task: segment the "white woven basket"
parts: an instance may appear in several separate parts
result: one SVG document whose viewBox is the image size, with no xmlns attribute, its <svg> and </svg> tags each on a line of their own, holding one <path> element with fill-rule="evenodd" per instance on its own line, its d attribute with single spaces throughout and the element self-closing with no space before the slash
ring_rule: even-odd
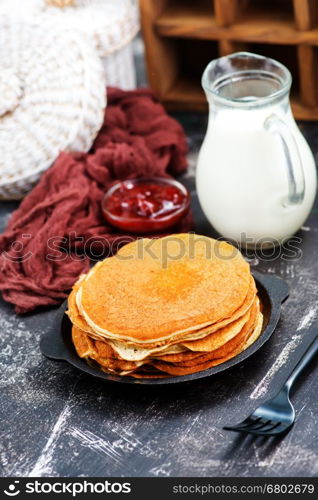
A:
<svg viewBox="0 0 318 500">
<path fill-rule="evenodd" d="M 51 19 L 56 26 L 62 25 L 90 36 L 103 62 L 107 84 L 127 89 L 136 88 L 136 79 L 131 42 L 139 30 L 139 12 L 137 0 L 0 0 L 0 11 L 9 12 L 24 18 L 37 18 L 40 22 L 44 19 Z"/>
<path fill-rule="evenodd" d="M 20 199 L 32 188 L 39 178 L 41 173 L 50 167 L 61 151 L 88 151 L 102 124 L 106 102 L 105 85 L 102 65 L 90 41 L 72 30 L 59 29 L 51 24 L 37 21 L 32 24 L 7 15 L 0 15 L 0 159 L 0 199 Z"/>
<path fill-rule="evenodd" d="M 136 85 L 136 77 L 132 43 L 130 43 L 122 48 L 113 52 L 106 57 L 102 57 L 102 62 L 106 79 L 108 85 L 121 88 L 125 90 L 135 89 Z"/>
</svg>

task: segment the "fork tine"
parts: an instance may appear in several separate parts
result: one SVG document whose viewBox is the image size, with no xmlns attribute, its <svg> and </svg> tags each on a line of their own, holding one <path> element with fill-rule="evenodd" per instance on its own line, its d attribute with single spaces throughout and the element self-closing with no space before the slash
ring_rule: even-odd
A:
<svg viewBox="0 0 318 500">
<path fill-rule="evenodd" d="M 249 427 L 251 425 L 257 424 L 261 419 L 261 417 L 252 418 L 252 415 L 251 415 L 248 417 L 243 421 L 235 426 L 236 427 Z"/>
<path fill-rule="evenodd" d="M 288 431 L 293 426 L 291 425 L 286 427 L 286 425 L 281 422 L 278 422 L 269 429 L 257 431 L 254 432 L 258 434 L 258 435 L 265 436 L 272 436 L 281 434 Z"/>
<path fill-rule="evenodd" d="M 245 425 L 241 425 L 244 423 L 238 424 L 235 426 L 230 426 L 224 427 L 224 429 L 229 430 L 234 430 L 240 432 L 245 432 L 247 433 L 251 432 L 255 433 L 259 430 L 262 430 L 267 426 L 273 423 L 269 420 L 261 422 L 262 419 L 259 417 L 254 420 L 249 417 L 249 422 L 249 423 L 246 422 L 248 419 L 246 419 L 245 423 Z"/>
<path fill-rule="evenodd" d="M 281 422 L 278 422 L 268 421 L 268 424 L 266 424 L 270 427 L 266 428 L 264 428 L 268 426 L 264 426 L 260 431 L 265 433 L 270 432 L 276 428 L 281 425 Z"/>
<path fill-rule="evenodd" d="M 238 432 L 242 432 L 243 430 L 243 432 L 245 431 L 237 426 L 223 426 L 223 430 L 226 430 Z"/>
<path fill-rule="evenodd" d="M 289 427 L 285 428 L 284 424 L 281 422 L 276 422 L 274 425 L 274 423 L 267 429 L 261 428 L 263 429 L 253 429 L 252 427 L 248 427 L 230 426 L 225 428 L 225 429 L 243 433 L 248 434 L 258 435 L 261 436 L 268 437 L 281 434 L 286 431 L 286 432 L 291 428 Z"/>
<path fill-rule="evenodd" d="M 242 433 L 243 432 L 249 433 L 257 435 L 261 435 L 265 436 L 270 434 L 270 432 L 276 428 L 280 423 L 273 425 L 267 428 L 264 428 L 270 424 L 270 422 L 267 423 L 263 425 L 265 426 L 261 427 L 253 428 L 246 429 L 241 429 Z"/>
<path fill-rule="evenodd" d="M 222 428 L 225 430 L 228 430 L 236 432 L 239 432 L 245 434 L 256 434 L 257 432 L 256 430 L 254 433 L 254 431 L 247 429 L 243 427 L 242 428 L 238 426 L 227 426 Z"/>
<path fill-rule="evenodd" d="M 247 419 L 241 423 L 231 427 L 236 429 L 248 432 L 251 430 L 255 430 L 260 429 L 266 426 L 272 422 L 268 420 L 264 422 L 261 417 L 257 417 L 256 419 L 252 419 L 251 417 L 247 417 L 249 418 Z"/>
<path fill-rule="evenodd" d="M 260 425 L 252 425 L 246 430 L 251 429 L 255 431 L 259 429 L 262 429 L 262 431 L 264 430 L 263 428 L 273 423 L 269 420 L 265 420 L 267 421 L 259 422 Z M 261 418 L 260 420 L 262 420 Z"/>
<path fill-rule="evenodd" d="M 239 432 L 249 432 L 249 426 L 241 426 L 241 424 L 236 424 L 238 425 L 228 426 L 224 426 L 223 429 L 226 430 L 231 430 Z"/>
<path fill-rule="evenodd" d="M 250 416 L 238 424 L 237 425 L 229 426 L 224 426 L 223 429 L 228 430 L 235 430 L 247 428 L 251 425 L 252 425 L 258 422 L 262 418 L 258 417 L 256 419 L 252 419 L 250 414 Z"/>
</svg>

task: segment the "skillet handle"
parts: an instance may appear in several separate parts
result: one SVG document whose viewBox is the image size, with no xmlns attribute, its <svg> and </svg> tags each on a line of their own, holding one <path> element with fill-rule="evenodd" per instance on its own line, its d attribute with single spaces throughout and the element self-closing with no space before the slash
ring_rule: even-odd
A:
<svg viewBox="0 0 318 500">
<path fill-rule="evenodd" d="M 287 283 L 281 278 L 275 275 L 269 274 L 264 274 L 253 270 L 253 276 L 263 285 L 270 290 L 270 294 L 271 298 L 278 301 L 282 303 L 288 298 L 289 294 L 289 287 Z"/>
<path fill-rule="evenodd" d="M 60 332 L 56 331 L 54 336 L 52 332 L 47 333 L 41 338 L 40 345 L 40 349 L 43 355 L 49 359 L 58 360 L 65 360 L 66 353 L 65 348 Z"/>
<path fill-rule="evenodd" d="M 43 335 L 40 341 L 40 349 L 43 355 L 49 359 L 58 360 L 66 360 L 66 356 L 67 354 L 66 349 L 61 332 L 61 325 L 64 315 L 66 307 L 63 303 L 56 313 L 50 330 Z"/>
</svg>

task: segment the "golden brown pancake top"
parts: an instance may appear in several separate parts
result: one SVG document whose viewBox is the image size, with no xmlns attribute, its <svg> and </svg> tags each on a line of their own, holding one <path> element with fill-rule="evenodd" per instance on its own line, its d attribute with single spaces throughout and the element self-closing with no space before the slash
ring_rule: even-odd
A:
<svg viewBox="0 0 318 500">
<path fill-rule="evenodd" d="M 79 287 L 81 311 L 92 330 L 103 331 L 117 338 L 148 342 L 161 340 L 173 335 L 177 332 L 186 332 L 230 317 L 243 303 L 247 295 L 250 283 L 250 274 L 249 267 L 238 250 L 231 245 L 205 237 L 191 234 L 181 234 L 155 240 L 141 240 L 127 245 L 120 250 L 116 256 L 106 259 L 98 269 L 81 282 Z"/>
</svg>

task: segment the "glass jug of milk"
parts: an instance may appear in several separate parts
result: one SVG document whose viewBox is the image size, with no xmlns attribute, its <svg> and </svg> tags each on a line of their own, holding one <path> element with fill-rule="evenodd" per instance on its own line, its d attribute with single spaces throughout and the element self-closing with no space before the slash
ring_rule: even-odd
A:
<svg viewBox="0 0 318 500">
<path fill-rule="evenodd" d="M 289 93 L 292 79 L 289 70 L 277 61 L 247 52 L 240 52 L 211 61 L 203 73 L 202 82 L 209 105 L 209 120 L 206 135 L 199 154 L 196 178 L 198 195 L 202 208 L 213 227 L 222 235 L 246 247 L 264 247 L 280 244 L 300 228 L 311 210 L 315 198 L 317 181 L 315 162 L 309 146 L 295 123 L 289 103 Z"/>
</svg>

